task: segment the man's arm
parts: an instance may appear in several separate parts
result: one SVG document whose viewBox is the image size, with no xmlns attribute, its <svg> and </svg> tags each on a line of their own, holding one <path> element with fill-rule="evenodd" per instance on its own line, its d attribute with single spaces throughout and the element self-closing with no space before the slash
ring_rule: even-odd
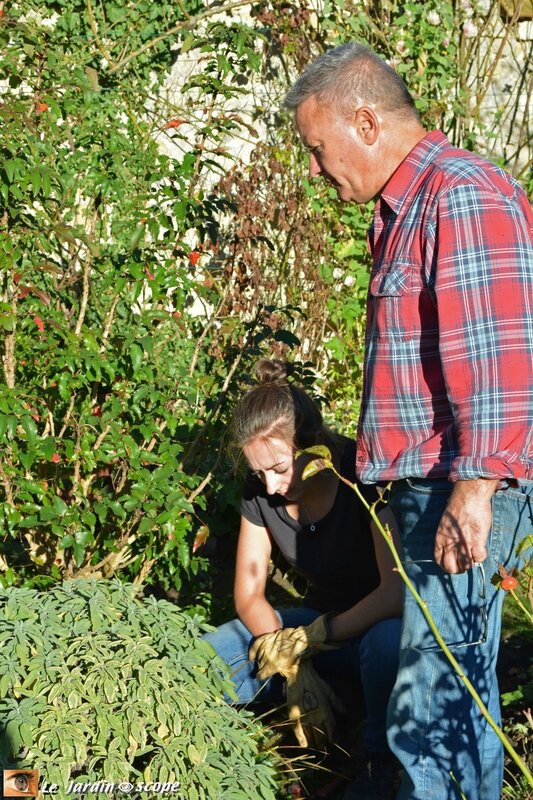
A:
<svg viewBox="0 0 533 800">
<path fill-rule="evenodd" d="M 515 479 L 524 477 L 532 424 L 531 387 L 533 379 L 533 318 L 531 312 L 531 292 L 533 276 L 532 217 L 521 204 L 522 193 L 510 198 L 507 193 L 466 181 L 444 192 L 439 200 L 434 232 L 438 262 L 435 273 L 435 296 L 438 318 L 439 356 L 449 404 L 453 415 L 457 454 L 449 472 L 452 482 L 486 479 Z M 467 485 L 458 489 L 459 497 L 472 495 Z"/>
<path fill-rule="evenodd" d="M 435 536 L 435 559 L 444 570 L 451 573 L 464 572 L 487 557 L 486 545 L 492 522 L 491 500 L 500 480 L 523 477 L 531 425 L 531 396 L 533 332 L 530 303 L 532 274 L 531 215 L 523 196 L 516 191 L 512 199 L 504 180 L 499 190 L 487 189 L 481 183 L 460 182 L 441 197 L 435 231 L 438 242 L 438 266 L 435 285 L 439 322 L 439 353 L 449 401 L 453 415 L 458 451 L 450 472 L 454 487 Z M 497 174 L 490 179 L 498 182 Z"/>
<path fill-rule="evenodd" d="M 460 480 L 456 482 L 436 533 L 435 544 L 435 561 L 448 573 L 461 573 L 471 568 L 474 562 L 483 562 L 487 557 L 486 545 L 492 522 L 491 499 L 498 486 L 498 480 L 480 478 L 469 480 Z"/>
</svg>

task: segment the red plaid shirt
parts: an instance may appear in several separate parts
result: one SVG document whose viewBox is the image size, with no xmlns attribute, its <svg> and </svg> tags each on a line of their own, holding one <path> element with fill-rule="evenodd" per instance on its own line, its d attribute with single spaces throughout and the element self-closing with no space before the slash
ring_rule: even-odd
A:
<svg viewBox="0 0 533 800">
<path fill-rule="evenodd" d="M 387 183 L 377 204 L 368 242 L 374 261 L 367 304 L 367 330 L 363 401 L 358 433 L 357 474 L 365 482 L 415 477 L 448 477 L 452 479 L 533 477 L 533 217 L 525 193 L 509 175 L 489 162 L 469 152 L 452 147 L 441 132 L 431 132 L 410 153 Z"/>
</svg>

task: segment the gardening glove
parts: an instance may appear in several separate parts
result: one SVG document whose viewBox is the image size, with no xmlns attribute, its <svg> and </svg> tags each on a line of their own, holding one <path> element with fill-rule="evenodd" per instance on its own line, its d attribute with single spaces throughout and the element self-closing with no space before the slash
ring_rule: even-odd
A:
<svg viewBox="0 0 533 800">
<path fill-rule="evenodd" d="M 333 614 L 326 614 L 320 616 L 309 625 L 292 628 L 285 628 L 256 637 L 250 648 L 249 659 L 257 661 L 258 667 L 257 677 L 261 680 L 265 680 L 278 672 L 287 678 L 287 671 L 298 661 L 302 658 L 308 658 L 321 651 L 337 648 L 340 644 L 328 642 L 329 634 L 328 620 Z"/>
<path fill-rule="evenodd" d="M 298 744 L 303 748 L 312 747 L 318 750 L 324 750 L 328 742 L 334 741 L 337 729 L 335 713 L 343 713 L 344 709 L 339 699 L 328 684 L 317 674 L 311 662 L 307 660 L 294 664 L 287 675 L 286 694 L 289 720 L 291 721 Z"/>
</svg>

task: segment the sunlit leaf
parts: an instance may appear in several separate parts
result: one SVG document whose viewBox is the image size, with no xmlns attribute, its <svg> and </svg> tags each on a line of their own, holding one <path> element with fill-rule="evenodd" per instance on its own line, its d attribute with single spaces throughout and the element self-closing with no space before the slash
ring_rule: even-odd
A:
<svg viewBox="0 0 533 800">
<path fill-rule="evenodd" d="M 302 473 L 302 479 L 305 480 L 326 469 L 333 468 L 333 464 L 330 460 L 319 458 L 320 459 L 315 459 L 308 464 L 307 464 Z"/>
</svg>

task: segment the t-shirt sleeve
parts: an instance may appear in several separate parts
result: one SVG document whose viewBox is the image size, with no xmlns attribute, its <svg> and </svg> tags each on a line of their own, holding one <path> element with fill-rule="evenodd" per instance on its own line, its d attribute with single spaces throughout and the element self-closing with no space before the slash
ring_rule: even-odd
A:
<svg viewBox="0 0 533 800">
<path fill-rule="evenodd" d="M 240 511 L 242 516 L 253 524 L 264 527 L 265 523 L 261 513 L 257 497 L 259 488 L 257 484 L 258 480 L 255 476 L 248 474 L 245 481 L 241 503 Z"/>
</svg>

